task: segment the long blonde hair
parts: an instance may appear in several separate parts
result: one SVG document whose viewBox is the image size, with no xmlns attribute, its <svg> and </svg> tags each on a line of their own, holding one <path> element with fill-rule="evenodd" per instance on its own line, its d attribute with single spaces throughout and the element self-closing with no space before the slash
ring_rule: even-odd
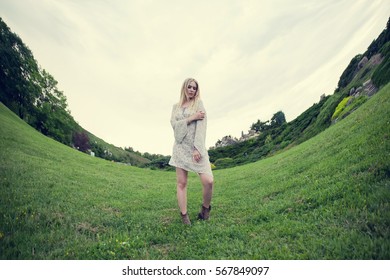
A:
<svg viewBox="0 0 390 280">
<path fill-rule="evenodd" d="M 200 94 L 199 83 L 193 78 L 187 78 L 183 83 L 181 90 L 181 93 L 179 102 L 177 107 L 178 109 L 182 107 L 183 105 L 187 100 L 186 94 L 186 90 L 188 86 L 191 82 L 194 82 L 196 85 L 197 89 L 196 94 L 189 107 L 191 113 L 195 113 L 198 108 L 198 106 L 200 98 Z"/>
</svg>

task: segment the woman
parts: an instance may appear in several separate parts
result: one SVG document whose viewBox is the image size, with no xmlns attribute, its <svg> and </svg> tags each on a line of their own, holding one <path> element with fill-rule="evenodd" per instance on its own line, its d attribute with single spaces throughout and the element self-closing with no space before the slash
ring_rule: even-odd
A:
<svg viewBox="0 0 390 280">
<path fill-rule="evenodd" d="M 213 175 L 211 169 L 209 158 L 205 145 L 206 130 L 207 124 L 207 116 L 199 94 L 199 83 L 194 79 L 190 78 L 185 80 L 182 86 L 179 103 L 174 105 L 172 111 L 171 122 L 174 132 L 175 141 L 173 149 L 173 153 L 169 163 L 172 166 L 176 167 L 177 187 L 177 197 L 183 223 L 190 225 L 191 223 L 187 211 L 187 185 L 188 171 L 192 171 L 198 173 L 203 187 L 203 205 L 197 219 L 208 220 L 211 208 L 210 204 L 213 190 Z"/>
</svg>

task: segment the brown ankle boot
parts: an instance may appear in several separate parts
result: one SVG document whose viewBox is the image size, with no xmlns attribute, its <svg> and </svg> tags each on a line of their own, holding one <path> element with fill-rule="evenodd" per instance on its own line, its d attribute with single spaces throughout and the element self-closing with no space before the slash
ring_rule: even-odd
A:
<svg viewBox="0 0 390 280">
<path fill-rule="evenodd" d="M 210 215 L 211 208 L 211 204 L 208 209 L 202 205 L 201 211 L 198 215 L 198 219 L 203 220 L 208 220 Z"/>
<path fill-rule="evenodd" d="M 191 225 L 191 222 L 189 218 L 188 213 L 184 214 L 180 213 L 181 215 L 182 220 L 183 224 L 190 225 Z"/>
</svg>

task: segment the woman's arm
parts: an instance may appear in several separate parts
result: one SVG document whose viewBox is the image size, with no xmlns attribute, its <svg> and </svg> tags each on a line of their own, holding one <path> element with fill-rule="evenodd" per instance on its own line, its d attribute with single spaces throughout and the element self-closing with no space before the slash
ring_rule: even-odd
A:
<svg viewBox="0 0 390 280">
<path fill-rule="evenodd" d="M 207 126 L 207 118 L 206 111 L 203 105 L 203 101 L 199 101 L 199 112 L 203 112 L 203 117 L 202 119 L 198 119 L 196 123 L 196 129 L 194 142 L 194 146 L 193 157 L 197 162 L 204 156 L 207 151 L 205 145 L 206 134 Z"/>
<path fill-rule="evenodd" d="M 175 114 L 177 109 L 178 105 L 174 105 L 172 111 L 170 123 L 174 131 L 175 140 L 179 143 L 181 143 L 186 135 L 187 133 L 187 126 L 193 122 L 195 121 L 202 120 L 205 118 L 205 113 L 202 111 L 198 111 L 189 117 L 185 119 L 180 120 L 176 120 Z"/>
<path fill-rule="evenodd" d="M 174 105 L 172 111 L 171 118 L 170 123 L 171 121 L 171 125 L 174 131 L 174 135 L 176 142 L 181 143 L 186 135 L 188 130 L 187 129 L 188 123 L 187 119 L 180 120 L 176 120 L 176 114 L 177 106 L 179 105 Z"/>
</svg>

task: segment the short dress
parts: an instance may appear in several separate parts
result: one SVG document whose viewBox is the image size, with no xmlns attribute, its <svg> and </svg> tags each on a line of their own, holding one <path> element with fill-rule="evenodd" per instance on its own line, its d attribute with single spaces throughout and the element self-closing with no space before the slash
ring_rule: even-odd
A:
<svg viewBox="0 0 390 280">
<path fill-rule="evenodd" d="M 187 118 L 190 117 L 191 113 L 189 108 L 181 108 L 179 104 L 174 104 L 171 117 L 171 123 L 174 133 L 175 142 L 174 143 L 172 156 L 169 162 L 169 165 L 183 169 L 187 171 L 192 171 L 199 174 L 206 174 L 213 177 L 208 153 L 205 144 L 207 124 L 207 114 L 203 120 L 194 121 L 187 125 Z M 193 158 L 193 153 L 194 149 L 197 149 L 201 155 L 200 161 L 196 162 Z M 200 99 L 197 111 L 201 111 L 205 112 L 205 109 L 201 100 Z"/>
</svg>

